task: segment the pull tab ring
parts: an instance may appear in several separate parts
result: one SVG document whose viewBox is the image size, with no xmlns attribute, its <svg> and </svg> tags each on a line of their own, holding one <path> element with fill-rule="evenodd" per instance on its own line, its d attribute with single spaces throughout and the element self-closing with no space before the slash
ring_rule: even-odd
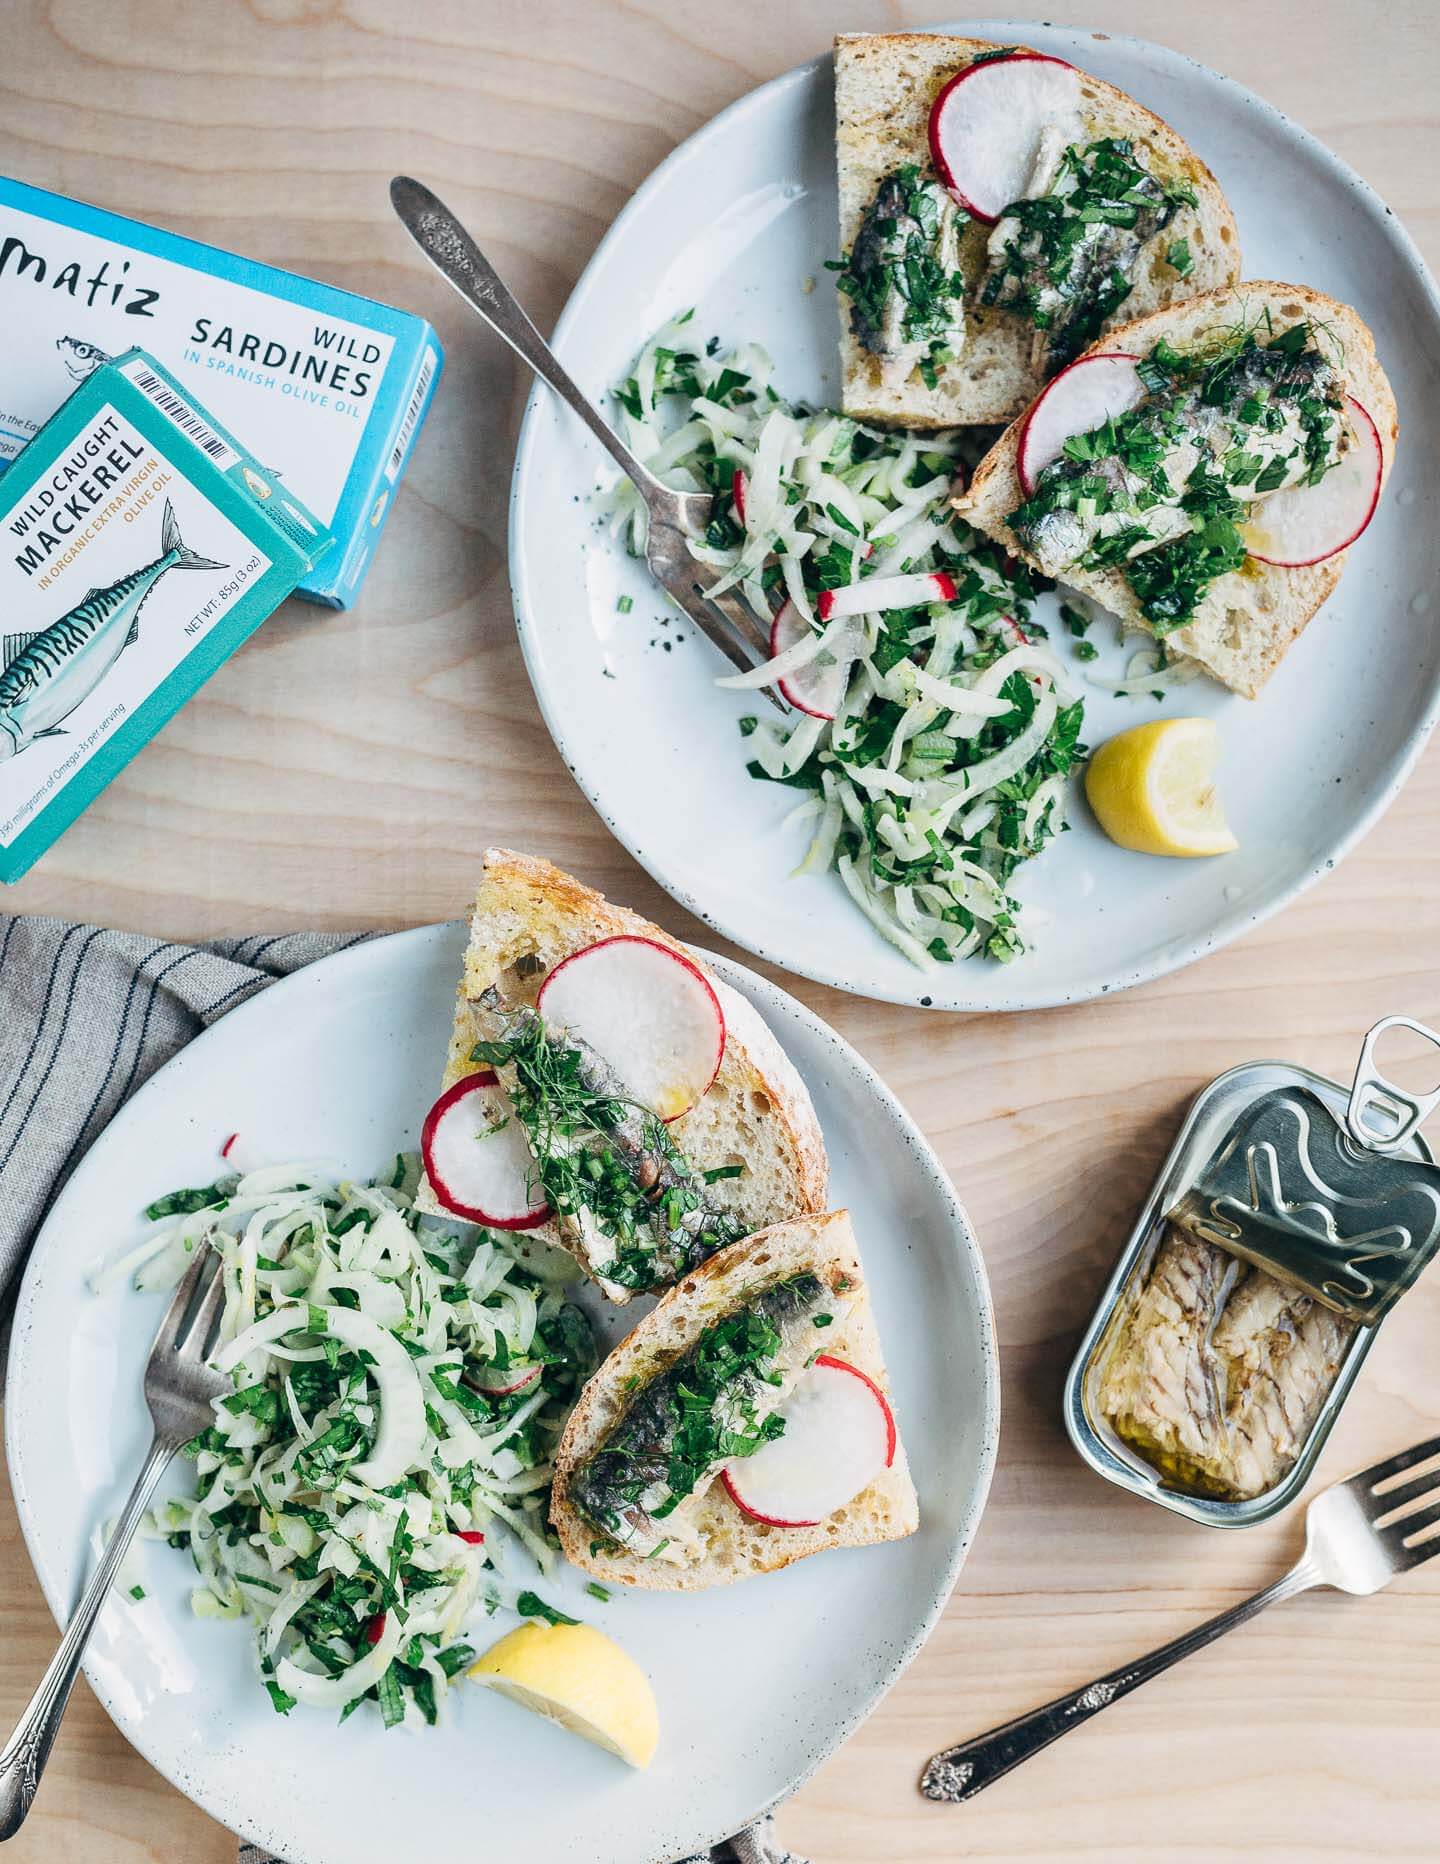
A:
<svg viewBox="0 0 1440 1864">
<path fill-rule="evenodd" d="M 1345 1116 L 1346 1129 L 1357 1144 L 1369 1150 L 1386 1154 L 1397 1150 L 1413 1138 L 1421 1124 L 1440 1103 L 1440 1089 L 1427 1095 L 1415 1095 L 1391 1082 L 1375 1065 L 1374 1052 L 1380 1037 L 1392 1028 L 1403 1028 L 1421 1036 L 1440 1050 L 1440 1034 L 1407 1016 L 1392 1016 L 1381 1019 L 1369 1030 L 1362 1044 Z"/>
</svg>

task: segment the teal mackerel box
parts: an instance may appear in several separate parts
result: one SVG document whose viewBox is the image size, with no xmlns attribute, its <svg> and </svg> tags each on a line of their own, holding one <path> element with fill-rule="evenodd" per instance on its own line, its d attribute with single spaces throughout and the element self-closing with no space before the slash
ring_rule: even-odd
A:
<svg viewBox="0 0 1440 1864">
<path fill-rule="evenodd" d="M 173 714 L 327 555 L 331 535 L 280 479 L 248 453 L 146 352 L 134 350 L 90 372 L 0 482 L 0 882 L 18 879 Z"/>
<path fill-rule="evenodd" d="M 0 176 L 0 473 L 92 369 L 138 345 L 155 357 L 206 407 L 229 426 L 335 536 L 337 546 L 302 580 L 299 594 L 331 608 L 349 608 L 358 594 L 440 376 L 443 354 L 430 324 L 414 314 Z"/>
</svg>

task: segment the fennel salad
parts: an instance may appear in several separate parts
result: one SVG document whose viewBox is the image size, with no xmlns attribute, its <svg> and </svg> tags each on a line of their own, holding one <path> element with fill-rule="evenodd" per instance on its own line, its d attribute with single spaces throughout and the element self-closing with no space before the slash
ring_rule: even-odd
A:
<svg viewBox="0 0 1440 1864">
<path fill-rule="evenodd" d="M 576 1272 L 566 1257 L 507 1235 L 423 1217 L 412 1208 L 420 1162 L 402 1154 L 381 1183 L 338 1181 L 315 1166 L 276 1166 L 173 1192 L 148 1207 L 148 1236 L 96 1279 L 98 1288 L 128 1276 L 139 1291 L 173 1288 L 199 1247 L 216 1249 L 225 1290 L 216 1366 L 233 1374 L 234 1390 L 214 1401 L 214 1422 L 185 1448 L 194 1493 L 157 1504 L 142 1531 L 190 1554 L 197 1575 L 190 1602 L 197 1616 L 250 1622 L 264 1688 L 281 1714 L 301 1703 L 349 1714 L 363 1702 L 375 1702 L 385 1726 L 434 1724 L 449 1686 L 476 1655 L 462 1633 L 472 1615 L 512 1602 L 496 1582 L 507 1532 L 547 1572 L 558 1556 L 546 1526 L 553 1453 L 576 1394 L 596 1361 L 588 1321 L 565 1293 Z"/>
<path fill-rule="evenodd" d="M 1083 707 L 1030 611 L 1041 583 L 960 519 L 948 503 L 964 465 L 961 434 L 888 431 L 788 402 L 772 386 L 770 360 L 755 344 L 727 352 L 688 340 L 688 314 L 666 326 L 641 353 L 632 376 L 616 391 L 631 449 L 669 485 L 714 494 L 714 517 L 691 550 L 771 628 L 771 657 L 762 667 L 717 682 L 733 689 L 775 685 L 794 711 L 793 721 L 742 718 L 751 775 L 807 792 L 787 820 L 809 830 L 798 874 L 836 873 L 853 902 L 880 934 L 923 970 L 978 955 L 1005 962 L 1025 952 L 1032 930 L 1011 885 L 1019 869 L 1065 827 L 1066 777 L 1082 756 Z M 645 513 L 634 487 L 623 480 L 613 494 L 615 522 L 634 554 L 643 554 Z"/>
</svg>

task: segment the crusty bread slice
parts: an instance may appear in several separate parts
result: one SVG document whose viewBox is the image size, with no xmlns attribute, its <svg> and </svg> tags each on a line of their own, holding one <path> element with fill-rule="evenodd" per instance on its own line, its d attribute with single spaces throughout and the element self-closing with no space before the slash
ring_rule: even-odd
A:
<svg viewBox="0 0 1440 1864">
<path fill-rule="evenodd" d="M 1249 558 L 1241 568 L 1216 580 L 1193 621 L 1165 636 L 1167 650 L 1196 662 L 1221 683 L 1252 700 L 1340 579 L 1349 552 L 1342 552 L 1319 564 L 1285 569 Z M 1274 335 L 1306 319 L 1321 327 L 1343 366 L 1349 391 L 1368 409 L 1381 438 L 1384 477 L 1388 477 L 1398 436 L 1398 410 L 1368 327 L 1353 309 L 1317 291 L 1274 281 L 1253 281 L 1123 324 L 1086 351 L 1117 350 L 1146 354 L 1162 336 L 1178 349 L 1204 342 L 1210 334 L 1266 316 Z M 963 517 L 1019 556 L 1025 554 L 1005 520 L 1024 498 L 1016 466 L 1023 416 L 1008 428 L 978 467 L 967 491 L 953 501 Z M 1150 632 L 1122 570 L 1067 573 L 1065 581 L 1131 627 Z"/>
<path fill-rule="evenodd" d="M 815 1272 L 848 1306 L 843 1323 L 823 1336 L 824 1349 L 866 1373 L 889 1395 L 889 1382 L 848 1211 L 837 1211 L 774 1225 L 719 1253 L 671 1289 L 613 1352 L 588 1383 L 566 1427 L 557 1455 L 550 1517 L 569 1561 L 608 1582 L 654 1590 L 698 1590 L 773 1571 L 828 1548 L 869 1545 L 906 1537 L 918 1528 L 918 1502 L 899 1435 L 892 1464 L 867 1489 L 824 1521 L 811 1527 L 779 1528 L 752 1521 L 733 1503 L 717 1478 L 706 1491 L 694 1523 L 702 1554 L 683 1565 L 631 1553 L 603 1544 L 569 1499 L 573 1475 L 602 1447 L 624 1414 L 634 1392 L 648 1384 L 694 1344 L 704 1329 L 770 1285 L 804 1271 Z"/>
<path fill-rule="evenodd" d="M 998 49 L 989 41 L 922 33 L 838 36 L 835 45 L 835 89 L 840 251 L 848 254 L 879 182 L 902 163 L 928 163 L 928 121 L 932 103 L 946 82 L 983 52 Z M 1031 359 L 1034 331 L 1028 320 L 1010 311 L 980 308 L 972 299 L 984 269 L 990 228 L 972 221 L 962 236 L 961 263 L 967 281 L 965 346 L 957 362 L 943 369 L 932 391 L 915 375 L 897 388 L 882 382 L 879 363 L 853 337 L 848 298 L 839 295 L 844 412 L 858 419 L 924 429 L 1008 421 L 1029 403 L 1042 381 Z M 1131 136 L 1148 144 L 1157 175 L 1189 182 L 1197 196 L 1197 206 L 1180 208 L 1160 239 L 1141 255 L 1132 292 L 1117 316 L 1130 319 L 1238 280 L 1242 266 L 1234 217 L 1214 175 L 1168 125 L 1115 87 L 1081 72 L 1084 121 L 1091 137 Z M 1188 243 L 1194 268 L 1183 277 L 1163 260 L 1164 249 L 1182 238 Z"/>
<path fill-rule="evenodd" d="M 684 954 L 702 969 L 719 997 L 726 1022 L 726 1041 L 719 1074 L 706 1096 L 668 1128 L 680 1149 L 701 1169 L 740 1163 L 745 1172 L 709 1186 L 709 1201 L 734 1213 L 750 1231 L 784 1218 L 825 1209 L 828 1169 L 822 1134 L 808 1091 L 793 1064 L 755 1009 L 688 952 Z M 477 1001 L 497 981 L 509 1002 L 532 1004 L 547 971 L 569 954 L 616 934 L 639 935 L 681 952 L 680 943 L 638 914 L 616 905 L 543 859 L 494 848 L 485 853 L 443 1082 L 445 1088 L 478 1068 L 469 1058 L 475 1043 L 500 1034 L 498 1020 Z M 416 1200 L 423 1211 L 445 1214 L 427 1179 Z M 527 1234 L 570 1247 L 552 1222 Z M 601 1279 L 600 1286 L 617 1303 L 631 1299 L 631 1292 Z"/>
</svg>

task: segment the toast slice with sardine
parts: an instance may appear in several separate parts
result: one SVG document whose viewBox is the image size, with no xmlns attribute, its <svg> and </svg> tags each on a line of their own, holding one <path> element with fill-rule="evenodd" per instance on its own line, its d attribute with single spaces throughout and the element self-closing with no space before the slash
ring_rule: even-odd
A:
<svg viewBox="0 0 1440 1864">
<path fill-rule="evenodd" d="M 828 1171 L 824 1143 L 808 1090 L 772 1032 L 751 1005 L 669 934 L 541 859 L 494 848 L 486 854 L 472 917 L 441 1097 L 426 1124 L 420 1209 L 527 1232 L 567 1249 L 612 1301 L 662 1290 L 718 1249 L 772 1222 L 825 1209 Z"/>
<path fill-rule="evenodd" d="M 890 1403 L 887 1371 L 849 1213 L 840 1211 L 771 1226 L 703 1264 L 677 1284 L 610 1355 L 582 1392 L 558 1449 L 550 1516 L 568 1560 L 608 1583 L 657 1590 L 698 1590 L 769 1572 L 830 1548 L 870 1545 L 906 1537 L 918 1528 L 918 1501 Z M 818 1519 L 812 1505 L 828 1483 L 833 1505 Z M 790 1465 L 776 1470 L 792 1436 Z"/>
<path fill-rule="evenodd" d="M 1045 380 L 1112 323 L 1172 305 L 1240 278 L 1240 248 L 1233 215 L 1215 176 L 1175 130 L 1124 93 L 1059 59 L 975 39 L 924 33 L 838 36 L 834 47 L 840 262 L 838 275 L 844 412 L 858 419 L 922 429 L 1006 422 L 1022 410 Z"/>
<path fill-rule="evenodd" d="M 1110 331 L 1004 432 L 954 503 L 962 517 L 1033 567 L 1091 598 L 1127 626 L 1162 639 L 1167 656 L 1190 661 L 1247 699 L 1255 697 L 1343 574 L 1349 546 L 1370 520 L 1392 464 L 1398 435 L 1398 409 L 1370 331 L 1357 311 L 1311 288 L 1257 280 L 1148 315 Z M 1061 398 L 1078 409 L 1068 420 L 1054 409 Z"/>
</svg>

